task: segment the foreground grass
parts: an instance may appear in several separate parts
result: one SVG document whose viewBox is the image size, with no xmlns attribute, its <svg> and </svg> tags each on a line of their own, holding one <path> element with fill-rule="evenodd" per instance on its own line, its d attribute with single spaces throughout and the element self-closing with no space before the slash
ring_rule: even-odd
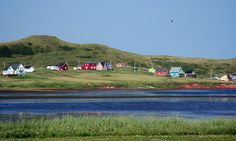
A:
<svg viewBox="0 0 236 141">
<path fill-rule="evenodd" d="M 208 135 L 236 135 L 236 119 L 224 119 L 202 120 L 193 120 L 170 118 L 154 118 L 148 117 L 144 118 L 130 117 L 77 117 L 79 118 L 71 117 L 65 117 L 61 119 L 43 120 L 45 119 L 37 120 L 32 120 L 13 122 L 8 122 L 0 123 L 0 138 L 34 138 L 57 137 L 73 137 L 106 136 L 152 136 L 169 135 L 173 136 L 186 135 L 199 135 L 203 136 Z"/>
<path fill-rule="evenodd" d="M 208 135 L 204 136 L 196 135 L 193 136 L 187 135 L 183 136 L 111 136 L 101 137 L 97 136 L 93 137 L 69 137 L 57 138 L 59 137 L 51 138 L 34 138 L 12 139 L 14 138 L 8 139 L 1 139 L 4 141 L 29 141 L 33 140 L 40 141 L 65 141 L 63 140 L 72 141 L 99 141 L 97 140 L 102 141 L 145 141 L 149 140 L 154 141 L 231 141 L 236 140 L 236 136 L 220 135 Z"/>
</svg>

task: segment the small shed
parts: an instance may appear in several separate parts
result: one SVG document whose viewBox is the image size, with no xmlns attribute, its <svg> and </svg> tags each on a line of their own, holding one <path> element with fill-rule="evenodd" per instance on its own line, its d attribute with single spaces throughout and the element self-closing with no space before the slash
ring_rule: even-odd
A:
<svg viewBox="0 0 236 141">
<path fill-rule="evenodd" d="M 128 62 L 119 62 L 121 63 L 117 63 L 115 66 L 118 68 L 122 68 L 129 67 L 128 64 Z"/>
<path fill-rule="evenodd" d="M 30 73 L 30 72 L 34 72 L 35 70 L 33 66 L 30 66 L 28 65 L 23 67 L 25 67 L 25 72 Z"/>
<path fill-rule="evenodd" d="M 156 68 L 156 71 L 154 75 L 159 76 L 167 76 L 168 74 L 168 70 L 164 68 L 160 67 Z"/>
<path fill-rule="evenodd" d="M 179 77 L 184 75 L 184 72 L 182 68 L 180 67 L 171 67 L 170 72 L 169 70 L 169 74 L 172 76 L 170 77 Z"/>
<path fill-rule="evenodd" d="M 149 72 L 154 74 L 156 71 L 154 68 L 149 68 L 148 71 Z"/>
<path fill-rule="evenodd" d="M 47 66 L 47 69 L 53 71 L 58 71 L 59 70 L 58 66 Z"/>
<path fill-rule="evenodd" d="M 58 68 L 58 70 L 68 70 L 69 69 L 69 65 L 67 63 L 63 62 L 64 63 L 59 63 L 56 65 Z"/>
<path fill-rule="evenodd" d="M 185 70 L 185 77 L 187 77 L 196 78 L 196 74 L 195 71 L 191 70 L 187 70 L 186 72 Z"/>
</svg>

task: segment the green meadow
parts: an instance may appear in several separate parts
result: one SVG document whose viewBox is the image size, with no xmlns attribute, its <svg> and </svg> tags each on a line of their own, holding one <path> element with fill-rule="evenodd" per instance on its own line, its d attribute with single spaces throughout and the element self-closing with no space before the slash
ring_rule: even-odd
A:
<svg viewBox="0 0 236 141">
<path fill-rule="evenodd" d="M 43 68 L 36 68 L 36 72 L 33 73 L 29 73 L 24 76 L 0 77 L 0 89 L 46 89 L 44 88 L 51 89 L 94 89 L 103 87 L 126 88 L 178 88 L 180 85 L 192 83 L 199 83 L 211 87 L 215 84 L 222 83 L 222 81 L 211 80 L 207 78 L 178 78 L 162 77 L 154 76 L 150 73 L 149 73 L 144 70 L 134 71 L 130 68 L 122 69 L 117 69 L 109 71 L 80 71 L 76 70 L 62 71 L 50 71 Z"/>
</svg>

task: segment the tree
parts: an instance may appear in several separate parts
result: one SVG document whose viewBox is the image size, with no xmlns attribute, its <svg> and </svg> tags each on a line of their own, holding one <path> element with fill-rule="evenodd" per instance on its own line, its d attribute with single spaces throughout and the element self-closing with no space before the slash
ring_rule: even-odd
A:
<svg viewBox="0 0 236 141">
<path fill-rule="evenodd" d="M 11 57 L 12 56 L 12 52 L 11 51 L 7 46 L 2 46 L 4 47 L 0 47 L 0 57 Z"/>
</svg>

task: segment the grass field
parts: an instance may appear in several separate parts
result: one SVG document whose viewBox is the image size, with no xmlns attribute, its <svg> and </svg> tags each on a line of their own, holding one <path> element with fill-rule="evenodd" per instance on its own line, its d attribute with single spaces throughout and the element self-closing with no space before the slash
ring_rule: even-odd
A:
<svg viewBox="0 0 236 141">
<path fill-rule="evenodd" d="M 140 117 L 142 118 L 134 117 L 94 117 L 68 117 L 52 119 L 39 119 L 22 121 L 14 122 L 0 122 L 0 139 L 9 138 L 27 138 L 66 137 L 102 137 L 116 137 L 116 136 L 129 138 L 133 137 L 134 138 L 138 136 L 146 136 L 150 137 L 155 136 L 181 136 L 185 135 L 190 136 L 196 135 L 203 136 L 213 135 L 234 136 L 235 139 L 236 129 L 236 119 L 223 119 L 193 120 L 174 118 L 166 118 Z"/>
<path fill-rule="evenodd" d="M 132 68 L 122 69 L 117 69 L 110 71 L 76 71 L 72 70 L 66 71 L 49 71 L 44 68 L 36 68 L 36 72 L 27 74 L 22 77 L 0 77 L 0 89 L 36 89 L 41 88 L 58 89 L 62 88 L 67 89 L 92 89 L 100 87 L 106 87 L 106 86 L 118 88 L 175 88 L 181 85 L 191 83 L 198 83 L 206 85 L 210 87 L 215 84 L 222 83 L 222 81 L 210 80 L 207 78 L 180 78 L 160 77 L 154 76 L 150 73 L 143 70 L 137 71 L 135 72 L 130 69 Z"/>
<path fill-rule="evenodd" d="M 110 136 L 102 137 L 98 136 L 92 137 L 72 137 L 54 138 L 20 138 L 2 139 L 2 141 L 29 141 L 33 140 L 38 141 L 78 141 L 232 141 L 236 140 L 236 136 L 220 135 L 216 135 L 198 136 L 190 136 L 186 135 L 184 136 Z"/>
</svg>

